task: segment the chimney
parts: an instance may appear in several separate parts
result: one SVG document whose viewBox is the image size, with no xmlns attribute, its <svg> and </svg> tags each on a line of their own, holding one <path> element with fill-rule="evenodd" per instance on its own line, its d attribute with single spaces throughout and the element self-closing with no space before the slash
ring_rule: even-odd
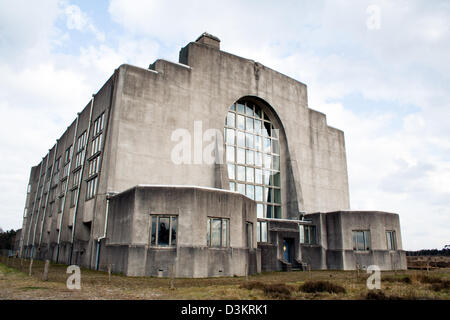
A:
<svg viewBox="0 0 450 320">
<path fill-rule="evenodd" d="M 206 32 L 204 32 L 196 41 L 196 42 L 208 45 L 217 49 L 220 49 L 220 39 Z"/>
</svg>

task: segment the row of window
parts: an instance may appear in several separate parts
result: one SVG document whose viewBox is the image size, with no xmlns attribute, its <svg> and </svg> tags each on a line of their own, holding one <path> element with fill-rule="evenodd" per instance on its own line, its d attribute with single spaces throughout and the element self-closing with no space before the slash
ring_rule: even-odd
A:
<svg viewBox="0 0 450 320">
<path fill-rule="evenodd" d="M 367 251 L 371 250 L 371 245 L 370 230 L 356 230 L 352 232 L 353 250 L 358 251 Z M 386 242 L 388 250 L 397 250 L 396 235 L 395 231 L 389 230 L 391 231 L 386 231 Z"/>
</svg>

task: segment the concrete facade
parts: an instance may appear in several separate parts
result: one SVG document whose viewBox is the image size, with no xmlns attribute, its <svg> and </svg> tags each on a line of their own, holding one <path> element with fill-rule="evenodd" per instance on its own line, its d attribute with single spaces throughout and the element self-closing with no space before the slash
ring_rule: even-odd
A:
<svg viewBox="0 0 450 320">
<path fill-rule="evenodd" d="M 300 213 L 341 211 L 350 209 L 344 133 L 327 125 L 325 115 L 308 107 L 306 85 L 258 63 L 220 50 L 220 39 L 205 33 L 180 51 L 179 63 L 158 59 L 146 69 L 122 64 L 88 103 L 39 164 L 31 169 L 23 223 L 21 255 L 102 269 L 111 262 L 115 271 L 131 275 L 167 275 L 172 265 L 178 277 L 200 277 L 254 273 L 263 270 L 278 270 L 286 266 L 281 255 L 285 237 L 292 241 L 293 254 L 301 265 L 309 254 L 318 256 L 309 263 L 315 268 L 352 268 L 351 254 L 345 253 L 341 263 L 327 265 L 327 252 L 334 249 L 323 236 L 326 232 L 345 233 L 350 231 L 327 223 L 324 214 L 310 216 L 319 231 L 321 252 L 299 247 L 299 232 L 278 225 L 283 221 L 270 221 L 269 241 L 259 242 L 258 247 L 248 248 L 243 243 L 250 222 L 255 244 L 257 229 L 265 217 L 257 217 L 254 201 L 230 190 L 230 178 L 224 153 L 219 152 L 222 146 L 216 143 L 214 151 L 217 163 L 209 163 L 196 158 L 196 148 L 205 149 L 209 144 L 201 135 L 207 130 L 223 131 L 227 113 L 232 105 L 240 101 L 248 101 L 260 108 L 279 132 L 280 186 L 281 219 L 299 221 Z M 170 248 L 159 248 L 150 244 L 148 220 L 153 210 L 161 215 L 171 214 L 178 216 L 177 245 Z M 224 248 L 211 248 L 206 242 L 206 218 L 216 216 L 230 218 L 230 243 Z M 178 142 L 173 135 L 179 129 L 189 133 L 191 157 L 183 163 L 174 163 L 173 151 Z M 380 231 L 388 220 L 373 218 Z M 398 228 L 398 250 L 401 251 L 400 232 Z M 342 219 L 345 228 L 351 228 L 351 224 Z M 294 222 L 298 226 L 310 222 Z M 378 217 L 379 213 L 373 212 L 371 216 Z"/>
</svg>

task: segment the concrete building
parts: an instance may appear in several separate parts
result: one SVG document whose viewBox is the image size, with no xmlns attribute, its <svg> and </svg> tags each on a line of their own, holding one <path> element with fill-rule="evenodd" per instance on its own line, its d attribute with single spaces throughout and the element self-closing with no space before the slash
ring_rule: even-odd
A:
<svg viewBox="0 0 450 320">
<path fill-rule="evenodd" d="M 122 64 L 90 101 L 38 165 L 31 169 L 23 223 L 21 255 L 99 269 L 111 263 L 114 271 L 130 275 L 168 276 L 172 270 L 177 277 L 240 276 L 267 270 L 289 270 L 309 265 L 314 269 L 349 269 L 377 263 L 382 269 L 406 269 L 406 254 L 402 251 L 399 217 L 389 212 L 350 212 L 344 132 L 326 125 L 326 115 L 308 108 L 306 85 L 256 62 L 220 50 L 220 39 L 206 33 L 180 50 L 179 63 L 158 59 L 146 69 Z"/>
</svg>

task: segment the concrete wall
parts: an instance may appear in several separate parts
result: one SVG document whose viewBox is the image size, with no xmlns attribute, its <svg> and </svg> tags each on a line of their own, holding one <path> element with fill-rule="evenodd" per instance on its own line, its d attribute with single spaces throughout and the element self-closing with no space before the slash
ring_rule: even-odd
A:
<svg viewBox="0 0 450 320">
<path fill-rule="evenodd" d="M 309 259 L 311 266 L 315 269 L 336 269 L 353 270 L 358 267 L 366 267 L 373 264 L 378 266 L 383 270 L 406 269 L 406 255 L 402 248 L 401 232 L 400 228 L 399 217 L 397 214 L 375 211 L 337 211 L 339 212 L 318 213 L 306 215 L 307 219 L 311 219 L 318 230 L 321 230 L 322 234 L 319 239 L 320 248 L 317 246 L 302 246 L 302 255 L 305 259 Z M 370 230 L 370 251 L 359 251 L 353 250 L 352 230 Z M 397 247 L 396 250 L 389 251 L 387 248 L 386 231 L 395 231 Z M 326 235 L 323 234 L 323 229 L 325 229 Z"/>
<path fill-rule="evenodd" d="M 113 172 L 109 179 L 108 189 L 114 191 L 121 191 L 138 184 L 158 184 L 195 185 L 209 187 L 217 186 L 214 165 L 203 164 L 174 164 L 170 154 L 178 141 L 171 141 L 171 134 L 178 129 L 187 129 L 194 138 L 194 121 L 201 121 L 203 130 L 216 129 L 222 132 L 227 111 L 232 104 L 242 97 L 257 97 L 268 111 L 273 113 L 274 121 L 281 130 L 282 188 L 283 217 L 296 217 L 298 210 L 310 211 L 348 209 L 349 205 L 346 160 L 343 132 L 327 126 L 325 115 L 307 108 L 306 85 L 252 61 L 221 51 L 210 45 L 199 43 L 191 43 L 180 52 L 180 64 L 159 59 L 147 70 L 123 64 L 119 69 L 121 89 L 116 98 L 114 115 L 115 137 L 117 141 L 115 156 L 110 162 Z"/>
<path fill-rule="evenodd" d="M 260 253 L 256 246 L 256 208 L 254 202 L 241 194 L 224 190 L 182 186 L 137 186 L 111 198 L 106 246 L 102 247 L 102 252 L 100 256 L 100 265 L 104 267 L 108 262 L 116 265 L 115 272 L 123 272 L 127 275 L 134 276 L 158 276 L 159 272 L 164 276 L 169 276 L 172 265 L 176 268 L 176 277 L 199 277 L 244 275 L 248 272 L 252 273 L 261 272 Z M 150 236 L 151 215 L 159 214 L 178 216 L 177 239 L 176 247 L 155 247 L 151 245 Z M 228 218 L 230 222 L 229 236 L 230 246 L 225 248 L 218 248 L 208 247 L 206 242 L 207 222 L 208 217 Z M 246 248 L 246 222 L 253 222 L 253 241 L 255 248 Z M 125 250 L 127 254 L 127 261 L 113 253 L 118 250 Z"/>
</svg>

